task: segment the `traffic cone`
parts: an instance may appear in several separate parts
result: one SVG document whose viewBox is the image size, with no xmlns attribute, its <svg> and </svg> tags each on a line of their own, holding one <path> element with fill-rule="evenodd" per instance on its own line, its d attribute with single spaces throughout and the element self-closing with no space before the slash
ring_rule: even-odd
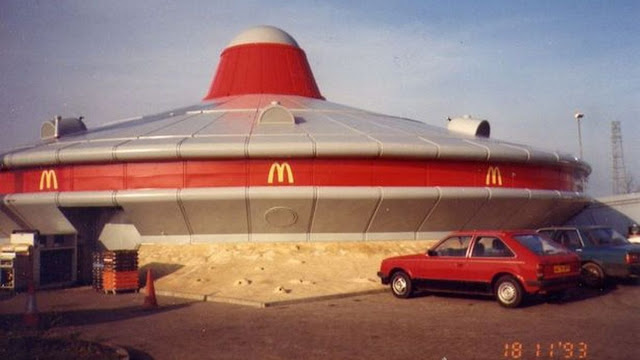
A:
<svg viewBox="0 0 640 360">
<path fill-rule="evenodd" d="M 30 281 L 28 287 L 28 294 L 26 306 L 26 310 L 23 317 L 23 322 L 25 326 L 32 327 L 37 327 L 39 322 L 39 318 L 36 301 L 35 292 L 35 287 L 32 280 Z"/>
<path fill-rule="evenodd" d="M 157 308 L 158 306 L 156 298 L 153 280 L 151 269 L 148 269 L 147 273 L 146 286 L 146 295 L 144 301 L 143 308 L 148 309 Z"/>
</svg>

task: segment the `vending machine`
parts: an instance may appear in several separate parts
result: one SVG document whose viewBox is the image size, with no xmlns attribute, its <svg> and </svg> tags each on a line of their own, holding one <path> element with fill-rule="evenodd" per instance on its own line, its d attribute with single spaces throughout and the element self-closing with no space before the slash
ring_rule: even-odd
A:
<svg viewBox="0 0 640 360">
<path fill-rule="evenodd" d="M 38 231 L 20 230 L 11 234 L 10 243 L 0 246 L 0 289 L 9 289 L 15 291 L 26 290 L 31 281 L 36 288 L 67 286 L 76 282 L 77 276 L 77 238 L 75 234 L 42 235 Z"/>
<path fill-rule="evenodd" d="M 34 272 L 34 246 L 38 233 L 22 234 L 22 233 L 14 237 L 12 233 L 11 241 L 9 244 L 5 244 L 0 247 L 0 289 L 14 291 L 21 291 L 27 289 L 29 282 L 33 280 Z"/>
</svg>

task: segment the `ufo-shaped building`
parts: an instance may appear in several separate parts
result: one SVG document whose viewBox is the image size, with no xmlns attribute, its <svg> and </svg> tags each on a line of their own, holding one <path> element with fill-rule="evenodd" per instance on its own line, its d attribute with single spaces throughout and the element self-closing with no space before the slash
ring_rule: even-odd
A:
<svg viewBox="0 0 640 360">
<path fill-rule="evenodd" d="M 51 243 L 66 236 L 76 238 L 79 264 L 99 240 L 117 239 L 128 246 L 141 242 L 195 243 L 202 242 L 383 240 L 388 239 L 433 239 L 450 230 L 478 228 L 525 228 L 561 223 L 581 210 L 589 201 L 582 191 L 591 167 L 574 157 L 489 138 L 489 122 L 466 117 L 450 119 L 447 128 L 428 125 L 422 122 L 374 113 L 326 101 L 319 90 L 304 52 L 290 35 L 275 27 L 263 26 L 243 31 L 224 49 L 208 94 L 201 103 L 153 115 L 134 118 L 87 130 L 81 118 L 56 118 L 41 125 L 41 142 L 2 154 L 0 174 L 0 238 L 6 239 L 15 231 L 36 230 Z"/>
</svg>

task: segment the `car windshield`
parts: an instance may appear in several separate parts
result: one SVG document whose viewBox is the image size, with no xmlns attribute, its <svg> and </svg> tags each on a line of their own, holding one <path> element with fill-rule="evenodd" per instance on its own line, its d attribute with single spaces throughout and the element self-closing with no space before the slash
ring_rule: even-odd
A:
<svg viewBox="0 0 640 360">
<path fill-rule="evenodd" d="M 584 239 L 593 246 L 608 246 L 625 245 L 630 243 L 626 238 L 612 228 L 594 228 L 592 229 L 586 229 L 582 230 L 583 236 Z"/>
<path fill-rule="evenodd" d="M 544 237 L 536 234 L 527 234 L 525 235 L 515 235 L 514 237 L 518 242 L 526 247 L 533 252 L 539 255 L 549 255 L 564 254 L 570 252 L 563 247 Z"/>
</svg>

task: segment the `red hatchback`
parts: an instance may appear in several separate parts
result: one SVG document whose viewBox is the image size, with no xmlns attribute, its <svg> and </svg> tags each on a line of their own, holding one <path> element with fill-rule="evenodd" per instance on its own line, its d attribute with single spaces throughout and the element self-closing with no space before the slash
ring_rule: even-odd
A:
<svg viewBox="0 0 640 360">
<path fill-rule="evenodd" d="M 424 254 L 407 255 L 383 259 L 378 275 L 384 284 L 389 284 L 394 295 L 400 298 L 409 298 L 416 288 L 432 291 L 456 292 L 494 295 L 500 304 L 506 307 L 517 307 L 527 294 L 559 293 L 577 285 L 580 272 L 580 261 L 578 256 L 567 249 L 534 231 L 524 230 L 520 231 L 480 231 L 454 232 L 442 240 Z"/>
</svg>

